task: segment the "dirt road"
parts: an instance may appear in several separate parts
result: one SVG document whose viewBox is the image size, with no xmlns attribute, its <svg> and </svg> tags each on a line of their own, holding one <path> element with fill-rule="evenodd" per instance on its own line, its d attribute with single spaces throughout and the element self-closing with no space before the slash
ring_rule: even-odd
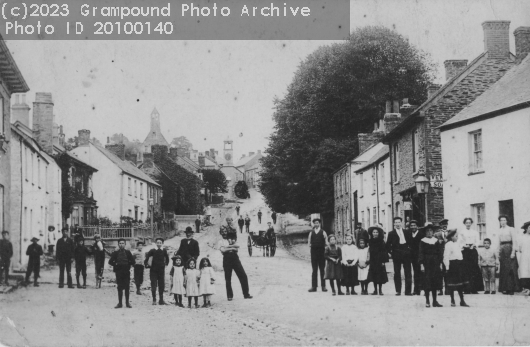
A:
<svg viewBox="0 0 530 347">
<path fill-rule="evenodd" d="M 392 283 L 383 286 L 384 296 L 331 296 L 330 292 L 308 293 L 311 270 L 310 263 L 296 258 L 280 248 L 274 258 L 263 257 L 257 249 L 249 256 L 246 247 L 246 234 L 239 234 L 240 257 L 248 276 L 253 299 L 244 301 L 236 275 L 232 279 L 235 297 L 231 303 L 226 300 L 221 253 L 212 247 L 219 240 L 217 223 L 207 232 L 197 235 L 201 249 L 201 257 L 209 255 L 217 275 L 217 295 L 213 296 L 211 309 L 183 309 L 172 306 L 151 306 L 149 283 L 144 283 L 143 296 L 132 295 L 132 309 L 112 309 L 117 301 L 116 289 L 113 283 L 108 283 L 100 290 L 94 290 L 92 280 L 86 290 L 57 288 L 57 270 L 43 273 L 44 284 L 38 288 L 29 287 L 0 297 L 0 342 L 7 346 L 174 346 L 313 345 L 519 345 L 530 344 L 529 297 L 497 295 L 472 295 L 465 297 L 471 308 L 450 307 L 447 295 L 439 299 L 444 308 L 425 308 L 423 297 L 395 297 Z M 258 193 L 251 191 L 252 199 L 241 206 L 242 213 L 250 213 L 253 223 L 250 230 L 258 230 L 255 214 L 260 207 L 263 213 L 262 228 L 270 217 Z M 223 221 L 227 214 L 235 216 L 235 209 L 221 209 L 213 212 L 218 216 L 220 210 Z M 166 245 L 175 249 L 180 242 L 180 237 L 167 241 Z M 112 278 L 112 272 L 106 272 L 106 278 Z"/>
</svg>

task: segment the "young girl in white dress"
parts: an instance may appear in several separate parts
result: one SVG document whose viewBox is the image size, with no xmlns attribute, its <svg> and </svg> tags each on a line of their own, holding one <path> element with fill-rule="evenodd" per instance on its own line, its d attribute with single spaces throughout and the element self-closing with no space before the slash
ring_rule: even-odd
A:
<svg viewBox="0 0 530 347">
<path fill-rule="evenodd" d="M 172 258 L 173 262 L 173 266 L 170 272 L 170 285 L 171 283 L 170 293 L 174 294 L 175 301 L 175 305 L 180 307 L 184 307 L 182 303 L 182 296 L 186 294 L 185 288 L 184 287 L 184 283 L 185 269 L 182 263 L 182 259 L 180 255 L 175 254 Z"/>
<path fill-rule="evenodd" d="M 200 277 L 199 294 L 203 297 L 204 303 L 202 307 L 205 308 L 212 306 L 210 301 L 211 295 L 215 294 L 215 284 L 214 286 L 215 279 L 215 275 L 213 267 L 212 267 L 209 259 L 205 257 L 201 259 L 200 266 Z"/>
<path fill-rule="evenodd" d="M 194 299 L 196 309 L 199 308 L 198 301 L 199 291 L 200 271 L 196 267 L 196 262 L 195 258 L 189 258 L 186 271 L 184 278 L 184 285 L 186 289 L 186 294 L 188 298 L 188 308 L 191 308 L 191 303 L 193 297 Z"/>
<path fill-rule="evenodd" d="M 367 287 L 368 285 L 369 261 L 369 249 L 366 245 L 366 241 L 364 238 L 360 238 L 358 242 L 359 243 L 358 258 L 358 279 L 361 284 L 361 295 L 368 295 Z"/>
</svg>

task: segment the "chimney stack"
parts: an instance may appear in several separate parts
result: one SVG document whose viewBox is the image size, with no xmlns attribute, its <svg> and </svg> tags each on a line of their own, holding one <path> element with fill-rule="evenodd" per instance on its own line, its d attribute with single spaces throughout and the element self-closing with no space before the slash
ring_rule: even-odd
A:
<svg viewBox="0 0 530 347">
<path fill-rule="evenodd" d="M 430 99 L 442 86 L 439 84 L 432 84 L 428 87 L 427 91 L 428 95 L 428 99 Z"/>
<path fill-rule="evenodd" d="M 530 52 L 530 27 L 519 27 L 514 31 L 515 43 L 515 50 L 517 62 L 522 61 Z"/>
<path fill-rule="evenodd" d="M 33 103 L 33 130 L 37 141 L 47 154 L 53 154 L 53 108 L 54 106 L 51 93 L 38 92 Z"/>
<path fill-rule="evenodd" d="M 488 53 L 488 58 L 493 59 L 507 59 L 510 57 L 509 44 L 509 29 L 510 21 L 498 20 L 496 21 L 486 21 L 482 23 L 482 25 L 484 32 L 484 45 L 485 49 Z"/>
<path fill-rule="evenodd" d="M 373 145 L 377 144 L 384 137 L 384 133 L 382 132 L 375 132 L 371 133 L 362 133 L 358 134 L 359 154 L 360 155 Z"/>
<path fill-rule="evenodd" d="M 83 129 L 78 131 L 78 146 L 87 146 L 89 145 L 90 137 L 90 130 Z"/>
<path fill-rule="evenodd" d="M 386 112 L 384 116 L 384 123 L 385 133 L 387 133 L 393 130 L 401 120 L 401 116 L 398 112 L 392 113 L 392 101 L 386 101 Z M 359 146 L 359 153 L 363 153 L 361 151 L 361 146 Z"/>
<path fill-rule="evenodd" d="M 205 157 L 201 155 L 198 158 L 198 163 L 200 167 L 204 167 L 205 165 Z"/>
<path fill-rule="evenodd" d="M 173 159 L 173 160 L 177 160 L 177 158 L 179 155 L 179 148 L 175 147 L 170 147 L 169 150 L 169 157 Z"/>
<path fill-rule="evenodd" d="M 209 152 L 210 153 L 210 157 L 214 159 L 215 159 L 216 152 L 215 151 L 212 147 Z"/>
<path fill-rule="evenodd" d="M 450 80 L 457 75 L 463 70 L 467 67 L 468 60 L 445 60 L 444 63 L 446 75 L 446 81 Z"/>
<path fill-rule="evenodd" d="M 105 145 L 105 147 L 108 151 L 112 153 L 122 160 L 126 160 L 125 151 L 125 146 L 123 143 L 119 143 L 117 144 L 109 144 Z M 127 158 L 127 159 L 131 160 L 128 158 Z"/>
<path fill-rule="evenodd" d="M 147 153 L 143 153 L 143 167 L 145 168 L 149 168 L 153 166 L 153 153 L 149 153 L 145 152 Z"/>
<path fill-rule="evenodd" d="M 12 122 L 14 123 L 17 121 L 19 121 L 26 126 L 29 127 L 29 115 L 30 107 L 25 102 L 25 94 L 22 94 L 22 102 L 20 102 L 20 96 L 19 94 L 15 94 L 15 103 L 11 108 L 11 112 Z"/>
<path fill-rule="evenodd" d="M 61 124 L 59 127 L 59 144 L 64 147 L 65 143 L 65 135 L 63 131 L 63 127 Z"/>
<path fill-rule="evenodd" d="M 255 153 L 253 152 L 249 152 L 249 157 L 253 156 Z"/>
<path fill-rule="evenodd" d="M 205 151 L 205 154 L 206 156 L 210 156 L 210 152 L 209 151 Z"/>
</svg>

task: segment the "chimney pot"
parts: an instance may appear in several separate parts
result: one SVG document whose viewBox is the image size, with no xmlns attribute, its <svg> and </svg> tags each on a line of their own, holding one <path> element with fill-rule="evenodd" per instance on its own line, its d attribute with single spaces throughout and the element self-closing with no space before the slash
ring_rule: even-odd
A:
<svg viewBox="0 0 530 347">
<path fill-rule="evenodd" d="M 386 101 L 386 106 L 385 113 L 392 113 L 392 102 L 390 101 Z"/>
<path fill-rule="evenodd" d="M 509 58 L 510 54 L 509 47 L 509 29 L 510 21 L 500 20 L 495 21 L 486 21 L 482 23 L 484 34 L 484 46 L 489 58 L 498 59 L 505 59 Z"/>
<path fill-rule="evenodd" d="M 110 144 L 110 138 L 108 135 L 107 140 L 107 144 Z"/>
<path fill-rule="evenodd" d="M 530 27 L 518 27 L 514 32 L 515 42 L 515 46 L 516 58 L 518 62 L 522 61 L 530 52 Z"/>
<path fill-rule="evenodd" d="M 393 103 L 393 113 L 399 113 L 399 109 L 400 109 L 399 105 L 399 101 L 398 100 L 394 100 Z"/>
</svg>

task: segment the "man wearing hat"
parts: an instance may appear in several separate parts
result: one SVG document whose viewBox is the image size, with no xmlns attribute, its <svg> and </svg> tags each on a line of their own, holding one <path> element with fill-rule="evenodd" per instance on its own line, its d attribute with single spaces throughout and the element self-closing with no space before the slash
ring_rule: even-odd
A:
<svg viewBox="0 0 530 347">
<path fill-rule="evenodd" d="M 423 281 L 422 277 L 421 266 L 419 263 L 419 249 L 421 240 L 425 237 L 424 229 L 418 229 L 418 222 L 415 220 L 411 220 L 409 223 L 409 230 L 411 234 L 412 238 L 411 247 L 411 260 L 413 272 L 414 284 L 414 288 L 413 295 L 420 295 L 423 285 Z"/>
<path fill-rule="evenodd" d="M 169 263 L 169 257 L 166 250 L 162 248 L 163 242 L 164 244 L 164 239 L 159 237 L 160 238 L 156 238 L 156 248 L 152 249 L 147 253 L 146 258 L 144 262 L 145 268 L 150 267 L 150 274 L 151 288 L 153 301 L 152 305 L 156 305 L 156 291 L 158 286 L 159 296 L 159 305 L 166 305 L 163 299 L 163 295 L 165 287 L 165 268 Z M 149 260 L 152 256 L 152 262 L 149 266 Z"/>
<path fill-rule="evenodd" d="M 401 281 L 401 268 L 403 268 L 405 275 L 405 295 L 409 296 L 412 295 L 411 253 L 411 249 L 412 239 L 410 231 L 403 229 L 402 224 L 402 217 L 396 217 L 393 219 L 394 229 L 389 233 L 386 245 L 388 253 L 392 255 L 394 270 L 394 282 L 397 296 L 401 295 L 402 284 Z"/>
<path fill-rule="evenodd" d="M 198 260 L 200 253 L 199 245 L 197 241 L 192 238 L 194 233 L 192 227 L 187 227 L 185 231 L 186 238 L 181 240 L 180 246 L 176 254 L 182 256 L 183 264 L 187 264 L 188 260 L 191 258 Z"/>
<path fill-rule="evenodd" d="M 362 223 L 358 223 L 357 222 L 356 227 L 354 230 L 354 240 L 357 246 L 358 244 L 359 246 L 359 240 L 361 239 L 365 239 L 366 243 L 368 241 L 369 237 L 368 231 L 362 228 Z"/>
<path fill-rule="evenodd" d="M 32 243 L 28 247 L 26 253 L 29 257 L 28 265 L 25 280 L 26 284 L 29 284 L 29 279 L 33 271 L 34 277 L 34 286 L 37 287 L 39 286 L 38 281 L 40 270 L 40 256 L 44 254 L 42 247 L 38 243 L 39 239 L 35 237 L 31 239 Z"/>
<path fill-rule="evenodd" d="M 310 248 L 311 261 L 312 269 L 312 286 L 309 290 L 309 292 L 316 292 L 318 284 L 317 280 L 318 276 L 318 271 L 320 271 L 320 276 L 322 291 L 327 292 L 325 284 L 324 276 L 325 260 L 325 248 L 327 244 L 328 237 L 325 231 L 320 228 L 321 221 L 318 217 L 312 220 L 313 224 L 313 230 L 309 234 L 308 241 L 308 245 Z"/>
<path fill-rule="evenodd" d="M 118 240 L 118 250 L 114 251 L 111 255 L 109 261 L 109 265 L 113 266 L 114 271 L 116 275 L 116 281 L 118 292 L 119 303 L 115 308 L 121 308 L 124 306 L 122 304 L 123 292 L 125 292 L 126 306 L 128 308 L 132 308 L 129 302 L 130 286 L 130 269 L 135 263 L 134 257 L 130 251 L 125 249 L 126 240 L 122 238 Z"/>
<path fill-rule="evenodd" d="M 2 238 L 0 241 L 0 284 L 1 284 L 3 274 L 5 277 L 5 285 L 9 285 L 8 277 L 9 275 L 10 261 L 13 255 L 13 248 L 12 244 L 9 240 L 9 232 L 5 229 L 2 233 Z"/>
<path fill-rule="evenodd" d="M 59 264 L 60 273 L 59 282 L 59 288 L 64 288 L 64 273 L 66 269 L 67 281 L 68 288 L 74 288 L 72 283 L 71 268 L 71 264 L 74 257 L 74 244 L 71 238 L 68 237 L 68 228 L 66 227 L 62 229 L 62 237 L 57 241 L 56 254 L 56 259 Z"/>
</svg>

